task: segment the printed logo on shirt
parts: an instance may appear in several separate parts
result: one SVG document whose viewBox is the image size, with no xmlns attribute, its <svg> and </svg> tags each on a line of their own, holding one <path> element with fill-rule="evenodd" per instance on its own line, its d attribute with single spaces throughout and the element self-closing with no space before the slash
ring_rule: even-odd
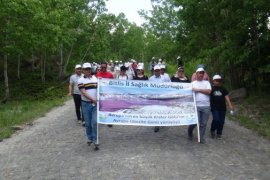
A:
<svg viewBox="0 0 270 180">
<path fill-rule="evenodd" d="M 222 96 L 222 93 L 219 91 L 214 91 L 213 95 L 214 93 L 214 96 Z"/>
</svg>

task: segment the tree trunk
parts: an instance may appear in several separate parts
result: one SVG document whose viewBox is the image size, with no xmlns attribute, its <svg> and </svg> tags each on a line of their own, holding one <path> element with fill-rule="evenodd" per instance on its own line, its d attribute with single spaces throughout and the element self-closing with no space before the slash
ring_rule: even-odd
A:
<svg viewBox="0 0 270 180">
<path fill-rule="evenodd" d="M 73 50 L 74 44 L 74 43 L 73 41 L 71 48 L 66 62 L 64 66 L 63 73 L 66 74 L 66 70 L 69 63 L 70 58 Z"/>
<path fill-rule="evenodd" d="M 21 61 L 21 57 L 22 56 L 18 55 L 18 59 L 17 68 L 17 79 L 20 80 L 20 67 Z"/>
<path fill-rule="evenodd" d="M 4 57 L 4 73 L 5 87 L 5 95 L 2 101 L 3 104 L 4 102 L 4 105 L 7 101 L 9 97 L 9 90 L 8 75 L 8 68 L 7 61 L 8 57 L 6 54 Z"/>
<path fill-rule="evenodd" d="M 44 83 L 45 83 L 45 59 L 41 54 L 40 63 L 41 61 L 40 65 L 40 69 L 41 71 L 40 70 L 41 74 L 41 82 Z"/>
<path fill-rule="evenodd" d="M 61 42 L 60 49 L 60 58 L 59 73 L 58 78 L 60 79 L 62 77 L 63 71 L 63 45 Z"/>
</svg>

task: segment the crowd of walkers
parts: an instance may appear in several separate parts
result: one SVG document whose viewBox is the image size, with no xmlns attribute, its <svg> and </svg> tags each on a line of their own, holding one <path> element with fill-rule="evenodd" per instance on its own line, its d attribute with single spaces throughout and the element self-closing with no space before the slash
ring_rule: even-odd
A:
<svg viewBox="0 0 270 180">
<path fill-rule="evenodd" d="M 211 111 L 213 120 L 212 120 L 210 132 L 212 138 L 221 139 L 225 119 L 226 107 L 226 102 L 230 110 L 234 110 L 228 95 L 228 91 L 222 86 L 222 76 L 217 74 L 213 76 L 212 81 L 210 79 L 202 64 L 198 65 L 190 80 L 185 74 L 185 70 L 183 66 L 178 67 L 176 73 L 171 77 L 166 72 L 166 63 L 161 59 L 156 62 L 152 61 L 149 65 L 149 70 L 152 72 L 150 77 L 144 74 L 144 64 L 132 59 L 130 62 L 121 63 L 121 61 L 96 63 L 84 63 L 83 65 L 77 64 L 75 67 L 75 73 L 70 77 L 69 88 L 69 95 L 73 96 L 77 118 L 79 123 L 85 126 L 89 145 L 93 144 L 96 150 L 98 149 L 97 136 L 97 96 L 98 78 L 105 78 L 125 80 L 146 80 L 154 82 L 168 82 L 191 83 L 193 92 L 195 93 L 195 98 L 199 123 L 200 143 L 205 143 L 205 135 L 207 123 Z M 188 128 L 188 137 L 191 141 L 193 138 L 193 131 L 196 125 L 190 125 Z M 154 127 L 154 132 L 157 132 L 161 129 L 158 127 Z M 107 126 L 112 127 L 112 124 Z"/>
</svg>

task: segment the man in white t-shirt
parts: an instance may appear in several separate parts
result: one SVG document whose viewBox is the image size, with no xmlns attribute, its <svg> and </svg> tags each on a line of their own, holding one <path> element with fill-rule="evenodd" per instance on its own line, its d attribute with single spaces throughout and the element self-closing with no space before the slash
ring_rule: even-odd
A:
<svg viewBox="0 0 270 180">
<path fill-rule="evenodd" d="M 95 147 L 95 150 L 98 150 L 97 137 L 97 87 L 97 83 L 98 81 L 96 77 L 97 76 L 91 75 L 91 64 L 89 63 L 85 63 L 83 64 L 84 76 L 78 80 L 78 86 L 81 93 L 82 105 L 82 109 L 84 117 L 85 123 L 86 133 L 88 140 L 87 144 L 90 145 L 93 143 Z"/>
<path fill-rule="evenodd" d="M 79 89 L 78 88 L 78 79 L 79 79 L 83 76 L 82 72 L 82 68 L 80 64 L 77 64 L 75 67 L 75 74 L 73 74 L 70 78 L 69 85 L 69 89 L 68 87 L 69 92 L 68 94 L 69 96 L 73 96 L 74 103 L 75 105 L 75 109 L 77 117 L 78 122 L 81 123 L 82 123 L 83 120 L 81 110 L 81 94 Z M 84 122 L 83 123 L 84 125 Z"/>
<path fill-rule="evenodd" d="M 166 66 L 163 64 L 160 65 L 160 69 L 161 77 L 162 75 L 164 79 L 165 81 L 166 82 L 171 82 L 170 76 L 165 72 L 166 70 Z"/>
<path fill-rule="evenodd" d="M 159 65 L 155 65 L 154 68 L 154 75 L 149 78 L 149 81 L 156 82 L 161 82 L 159 83 L 166 82 L 164 78 L 164 76 L 162 76 L 160 71 L 160 67 Z M 154 132 L 158 132 L 160 128 L 157 126 L 154 128 Z"/>
<path fill-rule="evenodd" d="M 210 81 L 203 80 L 204 75 L 205 71 L 203 68 L 198 68 L 196 71 L 197 80 L 193 81 L 192 84 L 192 88 L 195 93 L 195 96 L 197 111 L 199 123 L 200 137 L 200 143 L 205 143 L 205 134 L 207 123 L 210 113 L 210 100 L 211 86 L 209 82 Z M 190 125 L 188 129 L 188 135 L 191 140 L 193 137 L 193 129 L 197 126 L 195 125 Z"/>
</svg>

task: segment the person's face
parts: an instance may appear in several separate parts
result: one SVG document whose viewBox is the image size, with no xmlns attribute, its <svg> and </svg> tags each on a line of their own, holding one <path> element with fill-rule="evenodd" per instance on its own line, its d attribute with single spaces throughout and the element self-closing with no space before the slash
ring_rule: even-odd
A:
<svg viewBox="0 0 270 180">
<path fill-rule="evenodd" d="M 155 76 L 159 77 L 161 73 L 162 72 L 158 69 L 156 70 L 154 70 L 154 72 Z"/>
<path fill-rule="evenodd" d="M 216 86 L 220 86 L 221 84 L 221 80 L 219 79 L 215 79 L 217 80 L 213 80 L 213 85 Z"/>
<path fill-rule="evenodd" d="M 107 64 L 101 64 L 101 70 L 102 72 L 106 72 L 107 70 Z"/>
<path fill-rule="evenodd" d="M 197 77 L 197 78 L 199 81 L 203 80 L 204 74 L 206 72 L 202 71 L 200 71 L 196 73 Z"/>
<path fill-rule="evenodd" d="M 178 75 L 179 77 L 183 77 L 184 75 L 184 69 L 179 69 L 178 71 Z"/>
<path fill-rule="evenodd" d="M 163 68 L 161 68 L 160 71 L 161 74 L 164 74 L 165 73 L 165 69 Z"/>
<path fill-rule="evenodd" d="M 135 70 L 137 71 L 137 74 L 141 75 L 142 74 L 142 70 L 140 69 Z"/>
<path fill-rule="evenodd" d="M 75 70 L 76 74 L 81 75 L 82 71 L 82 68 L 78 68 Z"/>
<path fill-rule="evenodd" d="M 84 73 L 86 76 L 90 76 L 91 74 L 91 68 L 84 68 Z"/>
<path fill-rule="evenodd" d="M 120 74 L 123 75 L 127 74 L 126 73 L 126 70 L 120 70 Z"/>
</svg>

